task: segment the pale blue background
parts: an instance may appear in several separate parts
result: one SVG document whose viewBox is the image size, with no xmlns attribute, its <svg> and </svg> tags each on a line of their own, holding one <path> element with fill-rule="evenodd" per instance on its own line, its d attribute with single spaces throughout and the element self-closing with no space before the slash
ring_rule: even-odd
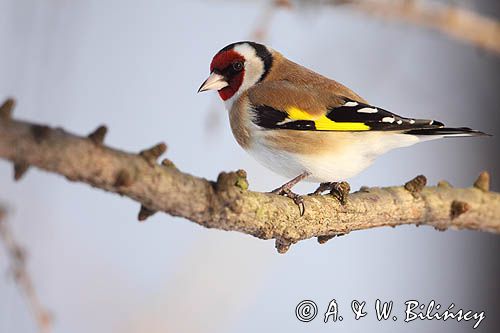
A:
<svg viewBox="0 0 500 333">
<path fill-rule="evenodd" d="M 11 164 L 0 160 L 0 201 L 9 206 L 9 220 L 18 239 L 29 251 L 29 268 L 42 301 L 55 314 L 54 332 L 253 332 L 257 331 L 330 332 L 338 328 L 349 332 L 432 332 L 470 332 L 473 323 L 435 322 L 402 323 L 403 301 L 414 298 L 426 302 L 434 299 L 445 306 L 452 302 L 465 309 L 485 310 L 487 317 L 477 332 L 491 332 L 499 313 L 498 288 L 498 236 L 464 231 L 437 232 L 433 228 L 412 226 L 356 232 L 321 246 L 313 239 L 293 246 L 287 255 L 277 255 L 272 241 L 263 241 L 241 234 L 206 229 L 185 220 L 158 214 L 141 224 L 136 221 L 138 203 L 32 169 L 19 184 L 11 181 Z M 0 0 L 0 100 L 10 95 L 17 97 L 16 117 L 63 127 L 84 136 L 102 122 L 110 127 L 107 144 L 134 152 L 164 140 L 170 146 L 167 154 L 181 170 L 213 180 L 221 170 L 247 169 L 252 190 L 267 191 L 286 181 L 257 164 L 238 147 L 229 130 L 226 113 L 214 94 L 195 94 L 208 72 L 209 62 L 216 51 L 230 42 L 246 39 L 266 6 L 261 2 L 234 2 L 168 1 Z M 327 7 L 278 11 L 273 20 L 267 42 L 291 59 L 346 84 L 373 103 L 405 116 L 435 118 L 455 126 L 470 126 L 499 136 L 499 58 L 425 29 L 373 19 L 344 9 Z M 495 185 L 499 190 L 498 141 L 494 138 L 442 140 L 392 152 L 351 182 L 351 187 L 400 184 L 423 172 L 432 185 L 444 177 L 456 186 L 469 186 L 484 168 L 494 173 Z M 6 272 L 9 265 L 2 246 L 0 250 L 0 332 L 36 332 L 36 328 L 22 296 Z M 315 300 L 323 313 L 332 297 L 338 300 L 345 320 L 341 323 L 323 324 L 320 316 L 309 325 L 295 320 L 294 306 L 303 299 Z M 377 322 L 373 313 L 374 299 L 394 300 L 399 321 Z M 369 302 L 368 317 L 355 323 L 348 309 L 352 298 Z M 312 184 L 298 187 L 303 192 L 312 190 Z M 465 1 L 473 9 L 475 2 Z"/>
</svg>

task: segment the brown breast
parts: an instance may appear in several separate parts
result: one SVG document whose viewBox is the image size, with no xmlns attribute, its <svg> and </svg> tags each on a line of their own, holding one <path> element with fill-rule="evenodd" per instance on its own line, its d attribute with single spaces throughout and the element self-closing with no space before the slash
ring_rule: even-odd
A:
<svg viewBox="0 0 500 333">
<path fill-rule="evenodd" d="M 243 92 L 235 101 L 229 111 L 229 117 L 231 129 L 236 140 L 241 147 L 245 149 L 249 148 L 251 137 L 251 132 L 249 126 L 253 126 L 250 117 L 248 97 L 246 92 Z"/>
</svg>

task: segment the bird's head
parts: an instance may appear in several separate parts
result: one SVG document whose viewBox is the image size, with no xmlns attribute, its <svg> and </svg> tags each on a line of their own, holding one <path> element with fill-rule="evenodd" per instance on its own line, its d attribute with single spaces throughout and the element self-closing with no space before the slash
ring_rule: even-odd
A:
<svg viewBox="0 0 500 333">
<path fill-rule="evenodd" d="M 210 75 L 199 88 L 198 92 L 213 90 L 217 90 L 221 98 L 225 101 L 230 100 L 233 96 L 238 95 L 245 91 L 249 88 L 263 80 L 271 68 L 273 61 L 272 52 L 264 45 L 248 41 L 244 41 L 231 44 L 220 50 L 214 57 L 210 65 Z"/>
</svg>

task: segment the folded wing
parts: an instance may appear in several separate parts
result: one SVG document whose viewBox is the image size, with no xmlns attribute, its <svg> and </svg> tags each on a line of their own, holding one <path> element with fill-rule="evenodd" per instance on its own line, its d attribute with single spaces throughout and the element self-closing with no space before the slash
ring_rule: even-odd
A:
<svg viewBox="0 0 500 333">
<path fill-rule="evenodd" d="M 253 105 L 253 122 L 260 127 L 267 129 L 282 129 L 305 130 L 328 131 L 367 131 L 371 130 L 384 131 L 404 131 L 420 129 L 435 129 L 445 127 L 442 123 L 433 120 L 415 119 L 406 118 L 402 117 L 383 109 L 345 98 L 342 104 L 337 106 L 329 107 L 321 114 L 314 114 L 293 105 L 277 109 L 269 105 Z"/>
</svg>

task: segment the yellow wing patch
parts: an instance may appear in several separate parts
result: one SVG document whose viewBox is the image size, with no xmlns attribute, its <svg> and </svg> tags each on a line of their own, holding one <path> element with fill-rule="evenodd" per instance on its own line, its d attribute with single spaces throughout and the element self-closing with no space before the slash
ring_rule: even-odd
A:
<svg viewBox="0 0 500 333">
<path fill-rule="evenodd" d="M 289 119 L 296 120 L 305 120 L 314 121 L 316 130 L 325 131 L 361 131 L 370 130 L 370 127 L 363 123 L 357 122 L 336 122 L 326 117 L 325 115 L 317 116 L 312 115 L 298 108 L 294 107 L 290 107 L 286 109 Z"/>
</svg>

